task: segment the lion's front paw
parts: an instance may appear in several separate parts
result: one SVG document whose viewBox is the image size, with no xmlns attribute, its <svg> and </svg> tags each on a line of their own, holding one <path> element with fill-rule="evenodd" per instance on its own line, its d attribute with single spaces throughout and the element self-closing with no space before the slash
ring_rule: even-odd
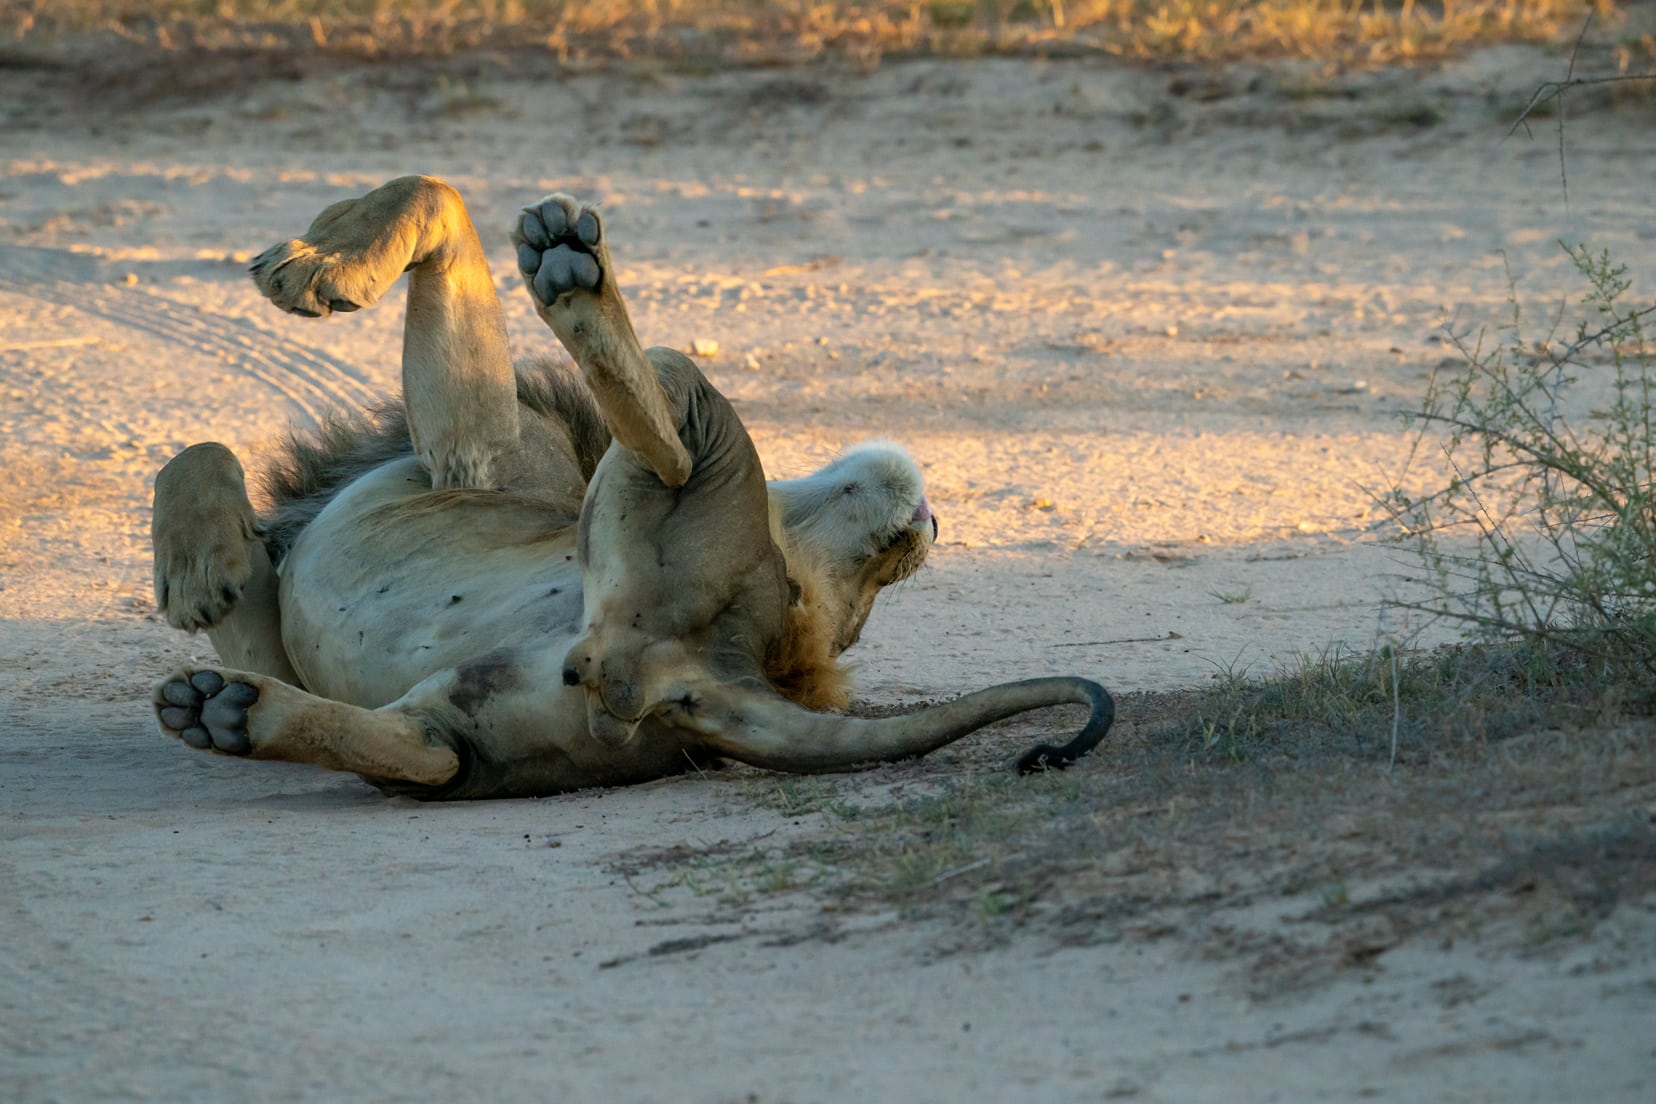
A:
<svg viewBox="0 0 1656 1104">
<path fill-rule="evenodd" d="M 250 271 L 259 290 L 283 311 L 306 317 L 326 317 L 330 314 L 352 312 L 374 303 L 378 298 L 375 276 L 364 264 L 325 255 L 309 242 L 295 239 L 273 245 L 254 259 Z"/>
<path fill-rule="evenodd" d="M 275 244 L 255 258 L 249 269 L 259 290 L 281 309 L 304 317 L 319 317 L 355 311 L 375 304 L 411 262 L 417 236 L 407 219 L 398 217 L 411 195 L 446 193 L 440 182 L 407 178 L 391 183 L 366 196 L 333 204 L 318 215 L 304 236 Z"/>
<path fill-rule="evenodd" d="M 603 280 L 602 223 L 597 211 L 566 195 L 554 194 L 522 210 L 512 230 L 512 240 L 517 247 L 519 267 L 536 302 L 543 309 L 549 307 L 562 296 L 577 289 L 596 290 Z"/>
<path fill-rule="evenodd" d="M 247 755 L 253 750 L 248 732 L 248 712 L 259 699 L 258 688 L 247 682 L 226 680 L 219 672 L 210 669 L 186 670 L 179 672 L 156 688 L 153 698 L 157 719 L 164 734 L 180 739 L 191 747 L 234 755 Z"/>
</svg>

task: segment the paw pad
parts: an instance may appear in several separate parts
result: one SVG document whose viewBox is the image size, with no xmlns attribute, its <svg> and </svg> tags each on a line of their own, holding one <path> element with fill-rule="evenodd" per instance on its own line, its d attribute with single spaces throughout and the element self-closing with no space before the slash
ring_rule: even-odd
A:
<svg viewBox="0 0 1656 1104">
<path fill-rule="evenodd" d="M 602 266 L 594 251 L 602 240 L 601 221 L 595 211 L 583 207 L 567 196 L 555 195 L 524 209 L 520 214 L 512 239 L 518 243 L 518 265 L 540 302 L 548 306 L 568 292 L 578 289 L 595 290 L 602 280 Z"/>
<path fill-rule="evenodd" d="M 155 696 L 156 715 L 164 730 L 198 750 L 214 750 L 233 755 L 245 755 L 251 752 L 252 744 L 247 731 L 248 711 L 258 700 L 259 690 L 246 682 L 228 682 L 216 671 L 202 670 L 188 675 L 180 674 L 162 684 Z"/>
</svg>

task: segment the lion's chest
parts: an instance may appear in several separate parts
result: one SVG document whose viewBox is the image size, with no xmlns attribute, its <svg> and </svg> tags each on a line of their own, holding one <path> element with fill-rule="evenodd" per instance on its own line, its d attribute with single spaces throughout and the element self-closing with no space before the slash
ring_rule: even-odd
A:
<svg viewBox="0 0 1656 1104">
<path fill-rule="evenodd" d="M 582 619 L 582 597 L 573 526 L 559 523 L 533 504 L 473 493 L 409 491 L 406 480 L 369 478 L 344 492 L 307 528 L 282 565 L 281 598 L 284 643 L 292 663 L 311 693 L 373 709 L 394 700 L 432 673 L 455 666 L 506 643 L 545 638 L 544 647 L 568 646 Z"/>
</svg>

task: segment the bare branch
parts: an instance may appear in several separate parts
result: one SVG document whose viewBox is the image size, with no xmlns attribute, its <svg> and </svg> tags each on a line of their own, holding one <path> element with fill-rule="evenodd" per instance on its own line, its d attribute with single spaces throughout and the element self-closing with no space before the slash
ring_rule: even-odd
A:
<svg viewBox="0 0 1656 1104">
<path fill-rule="evenodd" d="M 1564 94 L 1574 88 L 1637 81 L 1656 81 L 1656 73 L 1622 74 L 1606 77 L 1581 78 L 1575 77 L 1575 69 L 1582 44 L 1594 18 L 1594 13 L 1589 11 L 1581 26 L 1569 57 L 1566 74 L 1562 80 L 1545 82 L 1538 87 L 1502 138 L 1510 138 L 1521 126 L 1529 134 L 1528 120 L 1535 111 L 1548 102 L 1557 102 L 1556 129 L 1562 194 L 1567 208 L 1569 202 L 1564 120 Z"/>
</svg>

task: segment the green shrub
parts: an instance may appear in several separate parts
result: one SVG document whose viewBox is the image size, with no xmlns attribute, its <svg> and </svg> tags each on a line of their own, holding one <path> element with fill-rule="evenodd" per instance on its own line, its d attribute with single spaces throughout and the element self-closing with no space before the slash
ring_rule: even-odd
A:
<svg viewBox="0 0 1656 1104">
<path fill-rule="evenodd" d="M 1527 340 L 1515 292 L 1511 319 L 1498 342 L 1457 342 L 1461 355 L 1454 365 L 1435 374 L 1420 410 L 1411 416 L 1420 433 L 1415 455 L 1436 444 L 1445 463 L 1441 488 L 1421 498 L 1391 490 L 1388 503 L 1428 565 L 1432 598 L 1413 607 L 1460 619 L 1486 635 L 1561 645 L 1583 652 L 1642 682 L 1656 671 L 1656 477 L 1653 473 L 1653 350 L 1644 327 L 1656 308 L 1624 305 L 1631 285 L 1625 268 L 1580 246 L 1565 249 L 1588 286 L 1571 339 L 1561 342 L 1562 318 L 1538 341 Z"/>
</svg>

